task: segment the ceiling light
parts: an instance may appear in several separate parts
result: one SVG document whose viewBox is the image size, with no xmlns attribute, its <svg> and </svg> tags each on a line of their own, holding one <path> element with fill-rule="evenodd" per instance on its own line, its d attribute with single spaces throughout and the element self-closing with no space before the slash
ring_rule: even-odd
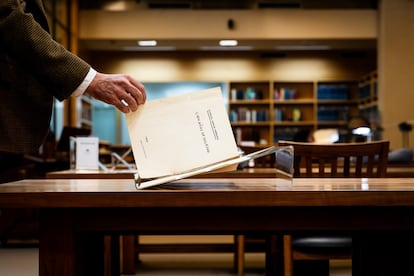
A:
<svg viewBox="0 0 414 276">
<path fill-rule="evenodd" d="M 220 46 L 228 47 L 228 46 L 232 47 L 230 46 L 236 46 L 238 45 L 238 41 L 236 40 L 220 40 L 219 43 Z"/>
<path fill-rule="evenodd" d="M 155 40 L 140 40 L 139 42 L 138 40 L 138 44 L 139 46 L 148 47 L 152 47 L 157 45 L 157 41 Z"/>
<path fill-rule="evenodd" d="M 103 5 L 103 9 L 107 11 L 111 11 L 115 12 L 131 10 L 135 8 L 136 5 L 137 4 L 131 1 L 122 0 L 120 1 L 110 2 L 106 3 Z"/>
</svg>

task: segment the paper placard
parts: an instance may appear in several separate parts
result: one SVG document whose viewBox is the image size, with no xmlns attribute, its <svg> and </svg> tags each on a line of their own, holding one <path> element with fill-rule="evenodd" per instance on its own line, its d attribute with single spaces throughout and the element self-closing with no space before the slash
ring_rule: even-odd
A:
<svg viewBox="0 0 414 276">
<path fill-rule="evenodd" d="M 91 170 L 99 170 L 99 137 L 76 137 L 76 169 Z"/>
</svg>

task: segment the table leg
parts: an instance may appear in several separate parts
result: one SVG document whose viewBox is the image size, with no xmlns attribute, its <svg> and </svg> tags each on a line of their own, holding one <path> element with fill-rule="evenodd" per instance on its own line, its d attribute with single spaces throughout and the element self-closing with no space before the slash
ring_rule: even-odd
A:
<svg viewBox="0 0 414 276">
<path fill-rule="evenodd" d="M 40 232 L 39 239 L 39 276 L 51 276 L 55 275 L 68 276 L 75 276 L 76 272 L 75 261 L 76 257 L 75 250 L 75 236 L 73 232 L 72 215 L 68 210 L 60 210 L 60 212 L 50 209 L 42 209 L 40 212 L 40 223 L 39 228 Z"/>
<path fill-rule="evenodd" d="M 117 234 L 113 234 L 111 235 L 105 236 L 105 245 L 104 243 L 105 251 L 104 255 L 105 261 L 105 276 L 119 276 L 120 274 L 120 236 Z"/>
<path fill-rule="evenodd" d="M 40 214 L 39 256 L 39 276 L 77 276 L 104 275 L 104 242 L 103 235 L 98 233 L 76 233 L 73 221 L 74 214 L 71 210 L 63 209 L 41 209 Z"/>
<path fill-rule="evenodd" d="M 122 258 L 121 273 L 124 274 L 135 274 L 135 268 L 136 248 L 137 244 L 135 235 L 123 235 L 122 238 Z"/>
</svg>

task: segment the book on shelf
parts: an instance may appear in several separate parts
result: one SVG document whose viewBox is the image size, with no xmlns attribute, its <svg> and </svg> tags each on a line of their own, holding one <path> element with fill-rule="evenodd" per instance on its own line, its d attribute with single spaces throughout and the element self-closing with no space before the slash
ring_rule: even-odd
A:
<svg viewBox="0 0 414 276">
<path fill-rule="evenodd" d="M 126 120 L 130 137 L 133 154 L 137 168 L 136 183 L 137 188 L 141 189 L 173 181 L 198 174 L 219 170 L 235 170 L 238 163 L 243 162 L 247 156 L 241 156 L 234 137 L 220 87 L 216 87 L 186 94 L 149 101 L 139 106 L 137 111 L 126 114 Z M 266 150 L 258 154 L 265 154 L 273 149 Z"/>
<path fill-rule="evenodd" d="M 244 107 L 241 107 L 236 109 L 232 109 L 230 112 L 230 121 L 233 122 L 244 122 L 249 123 L 264 122 L 269 121 L 269 113 L 267 110 L 261 109 L 256 109 L 254 108 L 252 109 Z"/>
<path fill-rule="evenodd" d="M 276 100 L 290 100 L 297 99 L 298 97 L 298 92 L 296 89 L 285 87 L 278 87 L 280 88 L 275 88 L 274 91 L 273 99 Z"/>
<path fill-rule="evenodd" d="M 318 100 L 348 100 L 350 97 L 350 92 L 349 88 L 350 87 L 345 84 L 319 84 L 317 88 L 317 96 Z"/>
<path fill-rule="evenodd" d="M 251 87 L 249 87 L 245 89 L 240 89 L 232 88 L 230 91 L 230 99 L 233 100 L 259 100 L 263 99 L 263 93 L 260 89 L 256 89 Z"/>
</svg>

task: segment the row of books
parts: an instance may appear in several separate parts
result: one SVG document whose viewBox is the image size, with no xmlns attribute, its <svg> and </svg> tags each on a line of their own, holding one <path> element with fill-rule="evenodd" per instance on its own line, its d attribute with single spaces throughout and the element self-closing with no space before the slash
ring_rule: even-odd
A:
<svg viewBox="0 0 414 276">
<path fill-rule="evenodd" d="M 263 99 L 263 92 L 259 89 L 257 89 L 250 87 L 246 89 L 240 89 L 232 88 L 230 91 L 230 99 L 233 100 L 250 100 Z"/>
<path fill-rule="evenodd" d="M 318 99 L 323 100 L 345 100 L 349 99 L 350 95 L 349 87 L 346 85 L 341 85 L 337 84 L 339 85 L 318 85 L 317 90 L 317 95 Z"/>
<path fill-rule="evenodd" d="M 297 99 L 299 94 L 297 89 L 290 88 L 286 87 L 280 87 L 274 89 L 273 99 L 278 100 L 288 100 Z"/>
<path fill-rule="evenodd" d="M 234 128 L 234 133 L 237 144 L 242 144 L 246 142 L 250 142 L 255 144 L 259 144 L 262 143 L 267 144 L 267 141 L 261 140 L 260 135 L 258 131 L 252 128 L 246 127 L 240 128 L 242 127 L 236 127 L 238 128 Z"/>
<path fill-rule="evenodd" d="M 335 85 L 329 84 L 322 84 L 317 86 L 317 98 L 320 100 L 348 100 L 350 97 L 350 92 L 349 87 L 345 84 L 339 84 Z M 232 88 L 230 91 L 230 100 L 248 100 L 263 99 L 264 97 L 263 92 L 259 89 L 249 87 L 245 89 L 240 89 Z M 274 91 L 272 96 L 274 100 L 293 100 L 299 98 L 299 90 L 294 88 L 286 87 L 275 87 Z M 365 87 L 360 87 L 360 98 L 364 97 L 367 92 Z"/>
<path fill-rule="evenodd" d="M 293 127 L 285 127 L 281 128 L 275 128 L 274 135 L 274 139 L 273 143 L 276 143 L 281 140 L 298 141 L 307 141 L 312 130 L 311 128 Z M 253 128 L 249 127 L 237 127 L 233 129 L 235 137 L 237 144 L 243 144 L 247 142 L 258 144 L 267 144 L 268 141 L 261 139 L 259 134 L 257 130 Z"/>
<path fill-rule="evenodd" d="M 360 85 L 358 89 L 358 98 L 361 99 L 366 99 L 371 97 L 371 87 L 369 83 L 365 83 L 367 84 Z M 377 92 L 377 83 L 374 83 L 374 96 L 376 96 Z"/>
<path fill-rule="evenodd" d="M 298 108 L 289 109 L 281 108 L 275 108 L 274 111 L 274 121 L 280 122 L 283 121 L 290 121 L 297 122 L 301 120 L 302 119 L 302 115 L 300 109 Z"/>
<path fill-rule="evenodd" d="M 349 109 L 348 107 L 319 107 L 317 111 L 317 115 L 318 121 L 345 121 L 348 119 Z"/>
<path fill-rule="evenodd" d="M 258 122 L 269 121 L 269 112 L 266 110 L 260 110 L 244 108 L 239 108 L 236 110 L 231 110 L 230 113 L 230 121 L 233 122 Z"/>
</svg>

